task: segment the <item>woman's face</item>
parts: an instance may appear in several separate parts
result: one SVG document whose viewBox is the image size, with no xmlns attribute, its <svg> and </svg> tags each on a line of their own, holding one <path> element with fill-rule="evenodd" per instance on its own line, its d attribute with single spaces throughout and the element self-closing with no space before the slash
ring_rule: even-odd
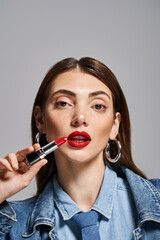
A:
<svg viewBox="0 0 160 240">
<path fill-rule="evenodd" d="M 41 132 L 46 133 L 49 141 L 57 140 L 62 137 L 69 137 L 69 141 L 64 144 L 54 152 L 57 159 L 64 158 L 70 161 L 84 162 L 99 158 L 103 159 L 103 151 L 106 146 L 109 139 L 115 139 L 118 132 L 120 117 L 119 113 L 114 114 L 112 97 L 111 92 L 105 84 L 95 77 L 89 74 L 81 72 L 79 69 L 75 69 L 61 74 L 53 81 L 43 115 L 41 121 L 38 120 L 37 126 Z M 39 111 L 37 111 L 37 116 L 39 116 Z"/>
</svg>

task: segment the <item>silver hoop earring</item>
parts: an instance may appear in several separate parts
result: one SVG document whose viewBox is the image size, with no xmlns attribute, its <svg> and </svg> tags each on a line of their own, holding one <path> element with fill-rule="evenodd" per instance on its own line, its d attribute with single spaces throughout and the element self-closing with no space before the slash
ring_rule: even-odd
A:
<svg viewBox="0 0 160 240">
<path fill-rule="evenodd" d="M 40 144 L 40 139 L 42 135 L 44 135 L 45 138 L 47 143 L 49 143 L 48 138 L 47 140 L 47 135 L 45 134 L 46 133 L 42 134 L 39 132 L 38 132 L 35 137 L 35 143 L 36 143 Z"/>
<path fill-rule="evenodd" d="M 115 140 L 110 140 L 107 144 L 106 150 L 105 153 L 107 160 L 112 163 L 117 163 L 119 160 L 121 156 L 122 152 L 122 147 L 120 141 L 119 142 L 116 138 Z M 117 153 L 115 157 L 115 152 L 117 152 Z"/>
<path fill-rule="evenodd" d="M 40 139 L 40 135 L 42 135 L 38 132 L 35 137 L 35 143 L 38 143 L 39 144 Z"/>
</svg>

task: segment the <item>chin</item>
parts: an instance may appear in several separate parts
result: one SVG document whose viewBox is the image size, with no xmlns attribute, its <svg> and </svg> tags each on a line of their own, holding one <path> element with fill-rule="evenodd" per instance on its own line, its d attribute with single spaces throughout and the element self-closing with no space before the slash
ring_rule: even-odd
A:
<svg viewBox="0 0 160 240">
<path fill-rule="evenodd" d="M 72 153 L 72 154 L 67 156 L 68 160 L 72 162 L 79 163 L 85 163 L 86 161 L 86 163 L 92 160 L 94 157 L 90 157 L 92 156 L 89 154 L 84 153 L 80 152 L 76 151 L 78 152 Z"/>
</svg>

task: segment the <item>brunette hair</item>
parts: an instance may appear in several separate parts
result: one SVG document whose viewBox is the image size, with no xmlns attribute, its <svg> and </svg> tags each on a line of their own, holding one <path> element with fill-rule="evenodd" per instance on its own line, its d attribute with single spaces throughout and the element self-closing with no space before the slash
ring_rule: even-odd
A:
<svg viewBox="0 0 160 240">
<path fill-rule="evenodd" d="M 87 57 L 85 57 L 78 60 L 71 58 L 67 58 L 55 64 L 49 71 L 46 75 L 40 87 L 35 100 L 33 107 L 31 124 L 32 130 L 32 140 L 34 144 L 35 135 L 36 135 L 38 131 L 35 120 L 34 115 L 34 110 L 36 105 L 40 106 L 41 111 L 43 112 L 52 83 L 56 77 L 60 74 L 78 67 L 83 72 L 90 74 L 94 76 L 104 83 L 110 90 L 112 94 L 114 112 L 120 112 L 121 116 L 121 121 L 117 138 L 120 142 L 122 146 L 122 154 L 118 164 L 125 166 L 141 176 L 145 177 L 143 173 L 135 164 L 132 159 L 131 148 L 131 130 L 129 113 L 125 97 L 121 88 L 115 76 L 109 68 L 101 62 L 95 59 Z M 52 174 L 56 171 L 56 167 L 54 159 L 54 154 L 47 155 L 48 162 L 38 173 L 36 177 L 37 179 L 37 195 L 39 195 L 43 190 L 45 186 Z M 41 147 L 47 143 L 45 138 L 42 134 L 40 141 Z"/>
</svg>

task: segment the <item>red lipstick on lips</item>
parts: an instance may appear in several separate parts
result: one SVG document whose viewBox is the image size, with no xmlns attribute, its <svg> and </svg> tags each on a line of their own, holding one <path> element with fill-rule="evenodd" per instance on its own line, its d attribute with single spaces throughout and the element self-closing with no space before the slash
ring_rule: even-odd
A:
<svg viewBox="0 0 160 240">
<path fill-rule="evenodd" d="M 89 134 L 84 131 L 80 132 L 78 131 L 74 131 L 76 132 L 72 132 L 68 137 L 68 144 L 73 147 L 80 148 L 86 147 L 91 141 L 91 138 Z"/>
</svg>

